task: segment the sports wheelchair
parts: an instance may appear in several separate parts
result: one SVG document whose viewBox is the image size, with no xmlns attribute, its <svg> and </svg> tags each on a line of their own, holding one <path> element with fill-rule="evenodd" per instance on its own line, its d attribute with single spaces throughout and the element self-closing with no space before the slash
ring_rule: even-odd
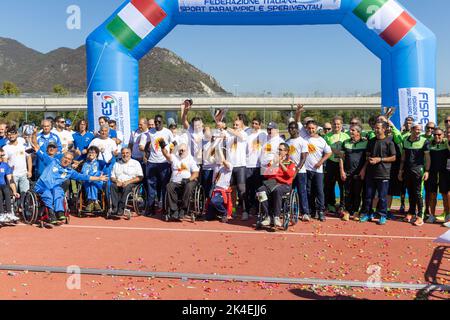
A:
<svg viewBox="0 0 450 320">
<path fill-rule="evenodd" d="M 139 216 L 144 215 L 147 209 L 147 192 L 144 183 L 139 183 L 128 193 L 126 198 L 124 212 L 124 216 L 126 220 L 131 220 L 132 216 L 132 212 Z M 113 217 L 112 213 L 112 209 L 111 197 L 108 195 L 107 200 L 108 209 L 106 211 L 106 218 L 109 219 Z"/>
<path fill-rule="evenodd" d="M 39 196 L 34 190 L 30 189 L 25 193 L 22 211 L 22 219 L 25 224 L 33 225 L 37 223 L 39 227 L 53 227 L 45 221 L 48 219 L 48 207 L 47 209 Z M 68 192 L 66 192 L 64 199 L 64 208 L 65 224 L 70 224 L 70 211 L 68 201 Z"/>
<path fill-rule="evenodd" d="M 191 221 L 195 222 L 197 218 L 204 216 L 204 211 L 206 199 L 205 193 L 204 189 L 200 183 L 197 183 L 192 192 L 190 196 L 190 200 L 188 206 L 187 211 L 184 215 L 190 215 Z M 168 197 L 167 191 L 166 190 L 164 205 L 164 211 L 163 218 L 168 222 L 168 214 L 169 210 Z M 181 206 L 181 200 L 178 201 L 179 206 Z"/>
<path fill-rule="evenodd" d="M 300 205 L 298 192 L 296 188 L 289 191 L 282 196 L 282 202 L 280 216 L 282 220 L 282 228 L 286 231 L 288 228 L 291 221 L 294 226 L 298 222 L 300 211 Z M 256 229 L 262 229 L 262 222 L 266 217 L 261 214 L 261 203 L 259 206 L 256 225 Z"/>
</svg>

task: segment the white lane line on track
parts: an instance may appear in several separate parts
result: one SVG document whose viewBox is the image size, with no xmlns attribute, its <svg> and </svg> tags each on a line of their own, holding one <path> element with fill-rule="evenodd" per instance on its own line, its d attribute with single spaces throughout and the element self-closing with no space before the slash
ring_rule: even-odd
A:
<svg viewBox="0 0 450 320">
<path fill-rule="evenodd" d="M 435 240 L 437 237 L 427 237 L 392 235 L 376 235 L 358 234 L 326 233 L 310 233 L 288 232 L 276 232 L 254 231 L 221 230 L 201 229 L 185 229 L 163 228 L 127 227 L 96 226 L 68 225 L 63 225 L 62 228 L 96 229 L 113 230 L 136 231 L 145 231 L 168 232 L 185 232 L 208 233 L 242 234 L 252 235 L 279 236 L 311 236 L 334 237 L 368 238 L 393 239 L 420 240 Z"/>
</svg>

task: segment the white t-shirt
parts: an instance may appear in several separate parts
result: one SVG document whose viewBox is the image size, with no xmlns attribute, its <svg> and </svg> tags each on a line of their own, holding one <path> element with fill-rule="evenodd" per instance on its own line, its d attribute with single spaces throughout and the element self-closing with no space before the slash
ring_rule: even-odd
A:
<svg viewBox="0 0 450 320">
<path fill-rule="evenodd" d="M 97 138 L 93 139 L 89 146 L 89 147 L 94 146 L 98 147 L 100 149 L 100 153 L 98 157 L 98 160 L 103 160 L 108 163 L 112 160 L 113 156 L 113 152 L 118 151 L 118 147 L 115 141 L 110 138 L 104 139 Z"/>
<path fill-rule="evenodd" d="M 132 158 L 141 160 L 144 156 L 144 152 L 140 151 L 140 149 L 139 148 L 142 137 L 148 134 L 148 130 L 144 132 L 140 132 L 138 129 L 137 131 L 133 132 L 130 138 L 130 143 L 134 144 L 133 145 L 132 152 Z"/>
<path fill-rule="evenodd" d="M 247 134 L 241 129 L 240 133 L 242 137 L 238 137 L 234 135 L 227 132 L 226 145 L 227 143 L 227 159 L 235 168 L 240 167 L 246 167 L 246 160 L 247 138 Z"/>
<path fill-rule="evenodd" d="M 13 170 L 13 176 L 19 177 L 22 176 L 26 176 L 28 171 L 27 170 L 27 160 L 26 160 L 29 155 L 25 152 L 25 143 L 26 143 L 24 139 L 19 137 L 17 141 L 17 145 L 13 145 L 8 143 L 3 147 L 7 160 L 8 164 Z"/>
<path fill-rule="evenodd" d="M 171 181 L 176 183 L 180 183 L 184 179 L 190 178 L 193 172 L 199 172 L 199 168 L 196 163 L 194 159 L 190 155 L 183 159 L 182 159 L 177 155 L 172 154 L 171 157 L 172 170 L 172 174 Z"/>
<path fill-rule="evenodd" d="M 268 136 L 266 143 L 263 145 L 261 153 L 260 162 L 261 166 L 266 167 L 269 163 L 275 159 L 276 155 L 278 155 L 278 150 L 279 144 L 284 142 L 284 141 L 281 137 L 277 135 L 277 136 L 271 138 Z"/>
<path fill-rule="evenodd" d="M 319 169 L 315 169 L 314 166 L 316 164 L 321 160 L 324 154 L 331 153 L 331 148 L 322 137 L 313 138 L 312 136 L 307 139 L 308 147 L 308 155 L 305 164 L 306 170 L 321 173 L 323 173 L 323 164 Z"/>
<path fill-rule="evenodd" d="M 167 161 L 162 152 L 160 148 L 159 144 L 162 138 L 166 142 L 167 146 L 166 145 L 167 150 L 170 150 L 170 144 L 174 141 L 174 137 L 171 131 L 166 128 L 162 128 L 162 130 L 158 131 L 154 128 L 149 130 L 150 142 L 149 153 L 148 163 L 166 163 Z M 144 146 L 147 144 L 147 136 L 142 136 L 140 144 Z"/>
<path fill-rule="evenodd" d="M 216 165 L 214 169 L 213 178 L 214 183 L 215 181 L 215 188 L 229 189 L 227 188 L 229 188 L 232 175 L 233 167 L 228 168 L 222 165 Z"/>
<path fill-rule="evenodd" d="M 202 147 L 203 143 L 204 135 L 203 131 L 198 132 L 194 132 L 194 130 L 191 125 L 187 131 L 189 142 L 188 146 L 190 150 L 191 154 L 195 160 L 197 164 L 201 164 L 202 162 Z"/>
<path fill-rule="evenodd" d="M 260 159 L 263 145 L 267 142 L 267 133 L 261 129 L 256 132 L 250 131 L 247 138 L 247 153 L 246 168 L 256 168 L 260 167 Z"/>
<path fill-rule="evenodd" d="M 126 163 L 122 162 L 124 161 L 119 161 L 114 164 L 113 169 L 111 175 L 111 177 L 116 178 L 118 181 L 123 182 L 130 180 L 137 177 L 143 177 L 143 171 L 141 165 L 137 160 L 131 159 Z"/>
<path fill-rule="evenodd" d="M 308 153 L 308 144 L 306 140 L 301 137 L 298 137 L 294 139 L 288 139 L 286 143 L 290 146 L 289 150 L 289 154 L 291 158 L 295 163 L 297 166 L 300 162 L 302 153 Z M 306 173 L 306 168 L 304 164 L 303 166 L 299 172 L 300 173 Z"/>
<path fill-rule="evenodd" d="M 52 132 L 58 136 L 61 142 L 62 148 L 62 152 L 68 151 L 68 148 L 69 144 L 73 144 L 74 141 L 72 133 L 66 130 L 59 131 L 55 128 L 50 131 Z"/>
</svg>

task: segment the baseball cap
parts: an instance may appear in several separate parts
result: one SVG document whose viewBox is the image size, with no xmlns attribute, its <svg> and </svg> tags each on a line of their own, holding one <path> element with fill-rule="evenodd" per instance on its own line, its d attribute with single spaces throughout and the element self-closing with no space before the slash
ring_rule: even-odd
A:
<svg viewBox="0 0 450 320">
<path fill-rule="evenodd" d="M 65 124 L 65 125 L 70 126 L 72 125 L 72 121 L 70 119 L 66 119 Z"/>
<path fill-rule="evenodd" d="M 278 125 L 274 122 L 269 122 L 267 128 L 268 129 L 278 129 Z"/>
<path fill-rule="evenodd" d="M 49 147 L 53 147 L 57 148 L 57 144 L 54 142 L 49 142 L 47 146 L 47 149 Z"/>
</svg>

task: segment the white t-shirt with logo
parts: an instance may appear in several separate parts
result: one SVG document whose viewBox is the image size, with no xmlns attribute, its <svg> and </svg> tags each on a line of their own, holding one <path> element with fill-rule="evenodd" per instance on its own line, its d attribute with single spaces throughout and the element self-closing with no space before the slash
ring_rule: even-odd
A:
<svg viewBox="0 0 450 320">
<path fill-rule="evenodd" d="M 299 136 L 298 138 L 292 139 L 287 140 L 286 142 L 289 146 L 289 155 L 294 163 L 297 165 L 300 163 L 302 153 L 308 153 L 308 144 L 306 140 Z M 306 173 L 306 168 L 304 164 L 303 166 L 299 172 L 300 173 Z"/>
<path fill-rule="evenodd" d="M 240 133 L 241 137 L 239 137 L 227 132 L 226 145 L 227 143 L 227 159 L 235 168 L 240 167 L 246 167 L 246 160 L 247 138 L 247 134 L 242 130 L 238 133 Z"/>
<path fill-rule="evenodd" d="M 284 141 L 279 135 L 272 137 L 268 137 L 268 139 L 264 145 L 262 147 L 260 162 L 262 167 L 266 167 L 270 162 L 273 162 L 278 154 L 278 150 L 279 144 L 284 142 Z"/>
<path fill-rule="evenodd" d="M 166 128 L 162 128 L 159 132 L 154 128 L 149 130 L 150 141 L 150 145 L 149 150 L 149 154 L 148 163 L 166 163 L 167 161 L 163 154 L 159 145 L 160 141 L 164 140 L 167 145 L 166 147 L 169 152 L 170 150 L 170 144 L 174 141 L 174 137 L 171 131 Z M 140 145 L 146 146 L 147 142 L 147 136 L 142 136 L 141 140 Z"/>
<path fill-rule="evenodd" d="M 190 178 L 193 172 L 199 172 L 199 168 L 196 163 L 194 159 L 190 155 L 183 159 L 182 159 L 177 155 L 172 154 L 171 157 L 172 170 L 172 174 L 171 181 L 177 183 L 181 183 L 182 180 Z"/>
<path fill-rule="evenodd" d="M 229 169 L 223 165 L 217 165 L 214 169 L 213 178 L 214 183 L 215 181 L 215 188 L 217 188 L 228 189 L 230 185 L 233 169 L 232 165 Z"/>
<path fill-rule="evenodd" d="M 114 156 L 113 153 L 116 151 L 118 151 L 118 147 L 115 141 L 110 138 L 104 139 L 96 138 L 94 139 L 93 139 L 89 146 L 89 147 L 94 146 L 98 147 L 100 149 L 100 153 L 98 157 L 98 160 L 103 160 L 108 163 L 111 161 Z"/>
<path fill-rule="evenodd" d="M 316 164 L 321 160 L 324 154 L 331 153 L 331 148 L 322 137 L 313 138 L 312 136 L 307 139 L 308 147 L 308 155 L 305 164 L 306 170 L 315 172 L 319 173 L 323 173 L 323 164 L 319 169 L 315 169 L 314 166 Z"/>
<path fill-rule="evenodd" d="M 115 163 L 111 174 L 111 177 L 115 178 L 120 182 L 124 182 L 133 179 L 137 177 L 143 177 L 143 171 L 141 165 L 137 160 L 131 159 L 126 163 L 122 161 L 120 161 Z"/>
<path fill-rule="evenodd" d="M 246 168 L 256 168 L 260 167 L 260 159 L 263 145 L 267 142 L 267 133 L 261 129 L 256 132 L 250 131 L 247 138 L 247 155 Z"/>
<path fill-rule="evenodd" d="M 61 142 L 63 152 L 67 151 L 68 149 L 69 144 L 73 144 L 74 141 L 73 136 L 71 132 L 66 130 L 59 131 L 54 128 L 51 132 L 52 132 L 58 136 Z"/>
<path fill-rule="evenodd" d="M 28 171 L 27 170 L 27 157 L 29 156 L 25 151 L 25 140 L 19 137 L 17 141 L 17 145 L 13 145 L 8 143 L 3 147 L 7 160 L 8 164 L 13 170 L 13 176 L 19 177 L 22 176 L 26 176 Z"/>
</svg>

